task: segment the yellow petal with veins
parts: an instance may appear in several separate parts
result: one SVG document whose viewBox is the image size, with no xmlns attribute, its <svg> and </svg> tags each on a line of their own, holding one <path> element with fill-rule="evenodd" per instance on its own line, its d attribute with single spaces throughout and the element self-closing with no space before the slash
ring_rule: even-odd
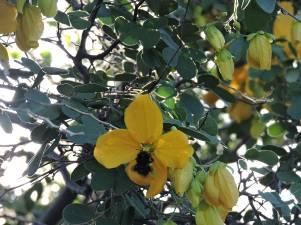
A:
<svg viewBox="0 0 301 225">
<path fill-rule="evenodd" d="M 94 151 L 94 156 L 96 160 L 107 168 L 114 168 L 119 166 L 119 165 L 127 163 L 135 159 L 139 151 L 140 147 L 139 143 L 135 141 L 127 130 L 123 129 L 118 129 L 107 133 L 99 137 L 96 144 Z"/>
<path fill-rule="evenodd" d="M 125 124 L 132 136 L 135 140 L 142 144 L 151 144 L 158 140 L 158 139 L 162 133 L 163 127 L 163 121 L 162 114 L 159 108 L 151 99 L 149 95 L 139 95 L 127 108 L 125 112 Z"/>
<path fill-rule="evenodd" d="M 193 154 L 193 150 L 191 146 L 189 145 L 187 136 L 182 132 L 178 130 L 173 130 L 161 136 L 159 140 L 156 144 L 154 153 L 156 156 L 165 166 L 173 168 L 183 168 L 186 164 L 189 159 L 192 155 Z"/>
</svg>

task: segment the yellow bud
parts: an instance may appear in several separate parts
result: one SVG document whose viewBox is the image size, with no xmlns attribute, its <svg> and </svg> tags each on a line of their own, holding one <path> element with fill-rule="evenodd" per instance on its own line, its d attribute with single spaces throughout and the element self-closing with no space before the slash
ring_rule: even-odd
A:
<svg viewBox="0 0 301 225">
<path fill-rule="evenodd" d="M 237 123 L 240 123 L 250 118 L 253 114 L 253 110 L 252 106 L 246 103 L 240 101 L 235 103 L 229 108 L 229 113 L 230 117 Z"/>
<path fill-rule="evenodd" d="M 0 0 L 0 34 L 3 33 L 9 33 L 14 32 L 16 31 L 17 21 L 17 10 L 15 6 L 9 3 L 5 0 Z"/>
<path fill-rule="evenodd" d="M 227 209 L 221 206 L 220 206 L 218 207 L 217 208 L 218 212 L 223 222 L 224 221 L 225 221 L 226 218 L 228 213 L 230 210 Z"/>
<path fill-rule="evenodd" d="M 42 20 L 41 12 L 40 9 L 32 5 L 25 5 L 24 9 L 23 10 L 23 15 L 19 14 L 17 21 L 16 42 L 17 46 L 23 51 L 27 51 L 32 48 L 36 48 L 39 46 L 38 41 L 40 38 L 43 32 L 44 26 Z"/>
<path fill-rule="evenodd" d="M 52 17 L 56 16 L 57 12 L 57 0 L 38 0 L 38 5 L 41 10 L 43 15 L 47 17 Z"/>
<path fill-rule="evenodd" d="M 3 66 L 4 70 L 8 70 L 9 68 L 9 56 L 6 48 L 0 43 L 0 64 Z"/>
<path fill-rule="evenodd" d="M 208 206 L 203 206 L 198 208 L 196 212 L 195 221 L 196 219 L 196 225 L 222 225 L 224 224 L 216 208 L 211 206 L 210 206 L 206 205 Z"/>
<path fill-rule="evenodd" d="M 212 46 L 215 50 L 219 50 L 223 48 L 225 44 L 225 40 L 223 35 L 213 24 L 205 29 L 206 38 L 208 41 Z"/>
<path fill-rule="evenodd" d="M 17 5 L 16 3 L 18 13 L 22 13 L 21 14 L 23 13 L 23 9 L 26 2 L 26 0 L 17 0 Z"/>
<path fill-rule="evenodd" d="M 197 208 L 199 205 L 202 199 L 203 186 L 202 185 L 199 181 L 200 180 L 194 179 L 191 183 L 191 184 L 188 191 L 187 191 L 186 195 L 191 204 L 193 208 Z"/>
<path fill-rule="evenodd" d="M 299 22 L 294 22 L 291 29 L 291 33 L 292 43 L 295 45 L 301 42 L 301 23 Z"/>
<path fill-rule="evenodd" d="M 234 71 L 234 63 L 233 58 L 231 54 L 227 49 L 224 48 L 217 52 L 215 59 L 215 62 L 222 76 L 225 80 L 232 80 L 232 78 Z"/>
<path fill-rule="evenodd" d="M 189 187 L 193 177 L 193 173 L 194 165 L 195 163 L 193 159 L 190 159 L 182 169 L 174 169 L 170 171 L 171 177 L 170 176 L 172 184 L 177 194 L 182 197 Z"/>
<path fill-rule="evenodd" d="M 249 65 L 254 68 L 261 70 L 269 70 L 271 69 L 272 55 L 272 47 L 270 42 L 270 38 L 265 34 L 260 32 L 261 33 L 253 34 L 252 33 L 252 37 L 250 41 L 249 46 L 247 53 L 247 60 Z"/>
<path fill-rule="evenodd" d="M 237 188 L 233 177 L 230 172 L 226 169 L 225 165 L 221 163 L 216 163 L 210 171 L 205 183 L 204 188 L 205 188 L 204 193 L 204 197 L 207 203 L 216 207 L 221 207 L 229 211 L 236 203 L 239 197 L 239 193 Z"/>
</svg>

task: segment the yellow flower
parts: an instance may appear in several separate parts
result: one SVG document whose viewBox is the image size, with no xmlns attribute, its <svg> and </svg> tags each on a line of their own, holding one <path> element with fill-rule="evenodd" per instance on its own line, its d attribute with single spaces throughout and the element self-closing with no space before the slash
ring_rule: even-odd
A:
<svg viewBox="0 0 301 225">
<path fill-rule="evenodd" d="M 250 40 L 249 47 L 247 51 L 247 60 L 250 66 L 257 69 L 262 70 L 269 70 L 271 69 L 272 57 L 272 47 L 270 42 L 270 38 L 264 33 L 262 32 L 258 32 L 260 33 L 252 34 L 251 33 L 252 37 Z"/>
<path fill-rule="evenodd" d="M 5 0 L 0 0 L 0 33 L 8 33 L 15 32 L 16 30 L 17 20 L 16 22 L 17 16 L 17 10 L 15 6 L 9 3 Z"/>
<path fill-rule="evenodd" d="M 174 168 L 183 168 L 193 153 L 192 147 L 188 143 L 188 139 L 186 135 L 180 131 L 176 130 L 171 131 L 163 135 L 163 120 L 161 112 L 159 108 L 151 99 L 149 95 L 140 95 L 129 105 L 125 111 L 125 124 L 128 129 L 119 129 L 111 131 L 99 137 L 94 150 L 94 156 L 96 160 L 107 168 L 114 168 L 127 163 L 126 172 L 130 179 L 137 184 L 143 186 L 149 186 L 147 194 L 147 197 L 152 197 L 161 192 L 167 179 L 167 167 Z"/>
<path fill-rule="evenodd" d="M 204 198 L 209 204 L 219 208 L 224 212 L 226 211 L 230 211 L 237 201 L 239 196 L 239 193 L 237 188 L 233 177 L 230 172 L 226 169 L 225 165 L 221 163 L 216 163 L 210 170 L 204 186 Z"/>
</svg>

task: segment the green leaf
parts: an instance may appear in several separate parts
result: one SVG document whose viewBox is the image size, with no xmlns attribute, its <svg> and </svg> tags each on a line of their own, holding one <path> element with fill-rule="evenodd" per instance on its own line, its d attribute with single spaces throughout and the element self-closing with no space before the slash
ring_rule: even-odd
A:
<svg viewBox="0 0 301 225">
<path fill-rule="evenodd" d="M 267 13 L 271 14 L 275 9 L 276 4 L 276 0 L 256 0 L 256 2 L 260 7 L 263 10 Z"/>
<path fill-rule="evenodd" d="M 134 74 L 128 73 L 125 73 L 121 74 L 116 74 L 116 76 L 114 78 L 115 81 L 119 81 L 128 82 L 134 81 L 136 79 L 136 75 Z"/>
<path fill-rule="evenodd" d="M 74 87 L 72 85 L 65 83 L 67 84 L 61 84 L 57 86 L 57 91 L 61 94 L 65 96 L 69 97 L 73 96 L 74 92 Z"/>
<path fill-rule="evenodd" d="M 218 144 L 219 142 L 217 138 L 218 137 L 212 136 L 201 130 L 196 130 L 192 128 L 184 127 L 178 127 L 178 129 L 190 136 L 197 139 L 213 144 Z"/>
<path fill-rule="evenodd" d="M 181 54 L 179 57 L 178 63 L 176 67 L 176 68 L 178 72 L 183 78 L 188 80 L 196 76 L 197 72 L 197 68 L 195 64 L 192 59 L 188 57 Z"/>
<path fill-rule="evenodd" d="M 294 195 L 299 202 L 300 204 L 301 202 L 301 183 L 295 183 L 293 184 L 292 184 L 290 188 L 290 192 Z"/>
<path fill-rule="evenodd" d="M 98 218 L 96 221 L 96 225 L 119 225 L 116 221 L 110 218 Z"/>
<path fill-rule="evenodd" d="M 31 71 L 36 74 L 38 74 L 42 69 L 39 64 L 38 64 L 34 61 L 28 58 L 23 57 L 22 59 L 21 57 L 22 63 L 22 65 L 26 67 Z"/>
<path fill-rule="evenodd" d="M 262 193 L 264 192 L 259 191 L 259 193 L 263 198 L 271 203 L 285 218 L 289 219 L 290 217 L 290 210 L 288 206 L 285 202 L 283 202 L 278 193 L 274 192 L 268 192 Z"/>
<path fill-rule="evenodd" d="M 28 164 L 28 166 L 24 174 L 27 174 L 29 176 L 33 176 L 36 172 L 40 166 L 44 153 L 46 149 L 46 144 L 43 144 L 39 150 L 31 159 Z"/>
<path fill-rule="evenodd" d="M 70 25 L 69 17 L 63 12 L 59 10 L 58 11 L 55 17 L 54 18 L 57 22 L 62 23 L 68 26 Z"/>
<path fill-rule="evenodd" d="M 73 27 L 76 29 L 81 30 L 87 29 L 90 25 L 91 23 L 86 19 L 81 18 L 79 15 L 73 14 L 69 14 L 69 18 L 72 26 Z"/>
<path fill-rule="evenodd" d="M 0 112 L 0 125 L 5 132 L 8 133 L 12 133 L 13 130 L 12 123 L 7 113 L 3 111 L 1 113 L 1 109 Z"/>
<path fill-rule="evenodd" d="M 278 155 L 280 156 L 284 156 L 288 153 L 287 152 L 284 148 L 278 146 L 272 145 L 265 145 L 260 147 L 262 151 L 263 150 L 269 150 L 274 152 Z"/>
<path fill-rule="evenodd" d="M 93 173 L 92 175 L 91 182 L 91 188 L 95 191 L 101 191 L 109 189 L 114 187 L 115 179 L 116 174 L 114 173 L 117 172 L 113 169 L 109 170 L 110 169 L 106 169 L 103 167 L 99 167 L 102 168 L 102 171 L 98 171 L 97 173 Z M 100 168 L 99 170 L 101 170 Z"/>
<path fill-rule="evenodd" d="M 181 95 L 180 96 L 179 106 L 185 109 L 186 113 L 193 117 L 198 118 L 202 116 L 204 112 L 204 108 L 199 99 L 194 96 L 185 93 Z"/>
<path fill-rule="evenodd" d="M 249 160 L 256 160 L 265 163 L 269 165 L 274 165 L 278 163 L 278 158 L 276 154 L 272 151 L 266 150 L 258 150 L 254 148 L 252 148 L 247 151 L 245 155 L 245 158 Z"/>
<path fill-rule="evenodd" d="M 66 206 L 63 211 L 63 217 L 64 221 L 70 224 L 77 224 L 86 223 L 94 219 L 94 214 L 93 210 L 89 207 L 85 205 L 79 204 L 70 204 Z"/>
<path fill-rule="evenodd" d="M 292 102 L 291 106 L 288 108 L 287 112 L 293 119 L 300 120 L 301 118 L 301 99 L 297 98 L 299 99 L 296 99 L 296 100 Z"/>
<path fill-rule="evenodd" d="M 32 89 L 28 90 L 25 94 L 25 98 L 28 100 L 32 101 L 36 103 L 46 104 L 50 104 L 50 101 L 47 95 L 38 91 L 34 89 Z"/>
<path fill-rule="evenodd" d="M 234 95 L 233 95 L 229 92 L 224 89 L 219 87 L 214 87 L 216 88 L 211 89 L 215 94 L 223 100 L 230 103 L 234 103 L 236 100 Z"/>
<path fill-rule="evenodd" d="M 144 48 L 151 48 L 157 44 L 159 42 L 160 38 L 160 32 L 156 30 L 153 30 L 144 28 L 140 28 L 141 29 L 137 30 L 138 32 L 138 37 L 142 44 Z"/>
<path fill-rule="evenodd" d="M 239 159 L 238 161 L 239 165 L 242 169 L 247 170 L 248 168 L 247 162 L 245 160 Z"/>
<path fill-rule="evenodd" d="M 301 182 L 301 178 L 295 173 L 292 171 L 280 171 L 276 173 L 277 176 L 279 180 L 283 181 L 287 183 L 294 183 Z"/>
<path fill-rule="evenodd" d="M 198 83 L 202 86 L 206 88 L 210 88 L 211 89 L 217 87 L 219 83 L 219 80 L 215 77 L 211 75 L 202 75 L 198 77 Z"/>
<path fill-rule="evenodd" d="M 167 48 L 164 48 L 162 52 L 162 56 L 167 65 L 172 67 L 176 67 L 178 63 L 180 53 L 182 52 L 177 49 L 172 48 L 168 47 L 165 47 Z"/>
<path fill-rule="evenodd" d="M 80 180 L 87 176 L 90 172 L 91 171 L 87 170 L 84 164 L 81 164 L 79 165 L 75 168 L 71 174 L 71 180 L 75 182 Z"/>
<path fill-rule="evenodd" d="M 125 195 L 125 198 L 131 206 L 135 207 L 134 208 L 138 213 L 141 217 L 146 218 L 146 217 L 149 213 L 150 210 L 145 205 L 142 201 L 141 198 L 140 198 L 135 194 L 131 195 Z"/>
<path fill-rule="evenodd" d="M 91 84 L 85 84 L 76 86 L 74 89 L 75 92 L 83 93 L 87 93 L 102 92 L 107 91 L 107 88 L 99 84 L 93 83 L 89 83 Z"/>
<path fill-rule="evenodd" d="M 156 94 L 162 98 L 166 98 L 174 96 L 176 93 L 173 87 L 166 85 L 161 85 L 158 89 L 157 87 Z"/>
<path fill-rule="evenodd" d="M 199 121 L 199 124 L 203 126 L 199 127 L 210 135 L 215 136 L 216 136 L 218 132 L 218 126 L 216 121 L 212 116 L 208 115 L 207 118 L 204 118 Z"/>
</svg>

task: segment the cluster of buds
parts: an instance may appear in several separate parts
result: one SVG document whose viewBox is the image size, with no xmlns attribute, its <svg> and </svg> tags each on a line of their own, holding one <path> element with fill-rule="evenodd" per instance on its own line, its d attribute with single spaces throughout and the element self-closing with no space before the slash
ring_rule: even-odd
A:
<svg viewBox="0 0 301 225">
<path fill-rule="evenodd" d="M 183 196 L 185 194 L 187 198 L 191 203 L 192 207 L 196 209 L 196 225 L 204 225 L 208 224 L 213 225 L 222 225 L 228 213 L 236 203 L 239 197 L 239 193 L 232 175 L 227 169 L 225 164 L 218 162 L 212 165 L 209 170 L 208 173 L 204 171 L 198 171 L 193 177 L 195 164 L 192 158 L 183 169 L 170 171 L 169 175 L 171 183 L 176 192 L 179 196 Z"/>
<path fill-rule="evenodd" d="M 16 4 L 12 4 L 5 0 L 0 0 L 0 34 L 6 34 L 10 33 L 15 32 L 16 36 L 16 44 L 21 50 L 26 52 L 32 48 L 35 48 L 39 46 L 38 41 L 42 34 L 44 29 L 44 25 L 42 19 L 42 15 L 49 17 L 54 17 L 57 13 L 57 0 L 38 0 L 37 5 L 30 4 L 25 0 L 17 0 Z M 2 44 L 0 47 L 0 59 L 3 65 L 3 59 L 8 63 L 7 51 Z"/>
<path fill-rule="evenodd" d="M 223 35 L 220 30 L 219 30 L 213 25 L 209 25 L 205 30 L 205 32 L 206 38 L 211 45 L 215 50 L 216 51 L 215 62 L 221 75 L 222 75 L 223 79 L 228 80 L 232 80 L 232 78 L 234 71 L 234 64 L 233 57 L 229 51 L 225 48 L 225 40 Z"/>
</svg>

